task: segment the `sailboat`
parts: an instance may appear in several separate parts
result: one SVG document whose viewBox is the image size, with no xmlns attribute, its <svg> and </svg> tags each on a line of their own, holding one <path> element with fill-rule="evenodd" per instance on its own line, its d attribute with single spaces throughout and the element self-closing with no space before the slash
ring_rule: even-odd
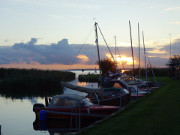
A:
<svg viewBox="0 0 180 135">
<path fill-rule="evenodd" d="M 64 86 L 71 89 L 79 91 L 88 93 L 87 97 L 90 98 L 93 103 L 101 105 L 113 105 L 122 107 L 123 106 L 127 105 L 130 101 L 130 93 L 126 89 L 121 87 L 122 88 L 112 87 L 104 88 L 103 85 L 102 71 L 100 67 L 99 66 L 100 74 L 100 87 L 97 89 L 89 88 L 85 88 L 80 86 L 76 86 L 68 83 L 66 82 L 61 82 L 62 86 Z M 100 63 L 100 56 L 98 40 L 98 32 L 97 27 L 98 23 L 96 21 L 94 25 L 95 29 L 95 35 L 96 37 L 95 41 L 97 49 L 98 59 L 98 63 Z"/>
<path fill-rule="evenodd" d="M 152 72 L 155 82 L 156 85 L 152 84 L 151 82 L 147 81 L 147 75 L 146 58 L 149 60 L 146 50 L 145 52 L 144 35 L 142 31 L 143 41 L 144 51 L 145 63 L 146 77 L 146 81 L 144 81 L 141 79 L 140 78 L 140 37 L 139 26 L 139 22 L 138 25 L 138 33 L 139 49 L 139 78 L 136 78 L 134 75 L 134 61 L 133 48 L 132 43 L 131 28 L 131 24 L 129 20 L 130 34 L 131 47 L 133 62 L 133 75 L 131 76 L 121 76 L 116 79 L 117 80 L 112 80 L 110 81 L 115 81 L 121 85 L 121 87 L 123 87 L 127 89 L 129 92 L 130 90 L 131 96 L 132 98 L 141 97 L 145 95 L 155 88 L 158 88 L 156 87 L 152 87 L 154 86 L 158 85 L 157 84 L 153 71 Z M 150 60 L 149 63 L 151 66 L 150 62 Z"/>
<path fill-rule="evenodd" d="M 118 83 L 120 88 L 121 87 L 122 87 L 127 89 L 131 94 L 131 98 L 134 98 L 143 96 L 148 92 L 143 91 L 139 89 L 140 83 L 141 85 L 143 84 L 142 80 L 135 78 L 134 71 L 134 56 L 132 42 L 131 28 L 131 24 L 129 20 L 130 35 L 131 47 L 132 56 L 133 60 L 133 67 L 132 74 L 134 75 L 130 76 L 124 75 L 122 77 L 122 75 L 118 77 L 115 78 L 117 79 L 112 79 L 110 80 L 110 84 L 114 82 L 114 83 Z M 139 23 L 138 25 L 138 31 L 139 29 Z M 140 45 L 140 40 L 139 43 Z"/>
</svg>

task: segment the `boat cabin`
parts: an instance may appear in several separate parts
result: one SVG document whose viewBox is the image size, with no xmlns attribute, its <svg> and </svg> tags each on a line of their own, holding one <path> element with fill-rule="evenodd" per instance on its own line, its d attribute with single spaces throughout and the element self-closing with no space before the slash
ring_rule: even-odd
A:
<svg viewBox="0 0 180 135">
<path fill-rule="evenodd" d="M 71 94 L 66 95 L 65 93 L 64 95 L 60 95 L 54 96 L 51 100 L 50 104 L 49 104 L 48 108 L 66 108 L 70 107 L 68 108 L 77 107 L 88 107 L 93 105 L 93 104 L 89 99 L 82 96 L 81 96 L 74 94 L 71 95 Z"/>
</svg>

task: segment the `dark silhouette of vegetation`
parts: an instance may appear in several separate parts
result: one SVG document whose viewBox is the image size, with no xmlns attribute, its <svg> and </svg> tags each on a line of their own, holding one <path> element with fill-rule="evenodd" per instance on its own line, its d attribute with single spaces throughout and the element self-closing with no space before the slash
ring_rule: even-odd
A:
<svg viewBox="0 0 180 135">
<path fill-rule="evenodd" d="M 152 72 L 152 70 L 155 76 L 164 77 L 168 77 L 168 70 L 170 69 L 166 68 L 151 68 L 153 69 L 149 68 L 147 70 L 147 75 L 148 77 L 152 77 L 153 76 Z M 141 68 L 140 71 L 141 72 L 140 75 L 141 77 L 145 77 L 146 75 L 146 70 L 143 68 Z M 139 75 L 139 68 L 135 68 L 134 71 L 135 76 L 138 77 Z M 132 70 L 127 71 L 123 72 L 126 73 L 128 75 L 132 75 Z"/>
<path fill-rule="evenodd" d="M 79 75 L 78 78 L 79 82 L 98 82 L 99 74 L 92 74 L 88 73 L 90 74 L 84 74 L 86 75 L 83 74 Z"/>
<path fill-rule="evenodd" d="M 61 83 L 60 82 L 61 80 L 66 81 L 70 81 L 74 79 L 75 79 L 75 74 L 70 72 L 56 71 L 43 70 L 29 69 L 10 69 L 0 68 L 0 93 L 2 96 L 9 97 L 14 97 L 18 98 L 27 97 L 25 96 L 30 97 L 41 96 L 39 97 L 49 96 L 62 93 Z"/>
<path fill-rule="evenodd" d="M 167 64 L 169 67 L 169 73 L 170 77 L 172 77 L 174 79 L 180 79 L 180 55 L 172 55 L 174 56 L 170 58 L 168 64 Z"/>
<path fill-rule="evenodd" d="M 115 62 L 110 60 L 111 59 L 105 58 L 107 59 L 100 60 L 99 64 L 100 68 L 102 71 L 102 73 L 103 75 L 108 74 L 109 71 L 113 73 L 117 72 L 116 71 L 116 63 Z"/>
</svg>

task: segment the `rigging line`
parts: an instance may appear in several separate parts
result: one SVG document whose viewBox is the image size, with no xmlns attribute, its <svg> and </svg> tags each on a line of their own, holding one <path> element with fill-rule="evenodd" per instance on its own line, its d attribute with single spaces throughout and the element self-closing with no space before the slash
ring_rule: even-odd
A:
<svg viewBox="0 0 180 135">
<path fill-rule="evenodd" d="M 82 49 L 82 48 L 84 45 L 86 41 L 89 37 L 92 32 L 92 31 L 94 28 L 94 26 L 88 34 L 83 43 L 81 47 L 75 56 L 77 56 L 80 52 Z M 71 62 L 70 66 L 68 70 L 70 70 L 75 59 L 75 57 L 74 57 Z"/>
<path fill-rule="evenodd" d="M 121 60 L 120 52 L 117 46 L 116 41 L 116 36 L 114 36 L 115 40 L 115 56 L 118 57 L 116 55 L 116 50 L 118 50 L 118 53 Z M 125 70 L 124 67 L 123 63 L 121 62 L 123 61 L 120 61 L 124 70 Z M 117 59 L 116 57 L 116 61 Z"/>
<path fill-rule="evenodd" d="M 152 68 L 152 66 L 147 52 L 145 49 L 144 36 L 143 30 L 142 32 L 143 40 L 144 50 L 145 62 L 146 64 L 146 58 L 147 58 L 150 65 L 150 66 L 154 80 L 157 85 L 157 83 L 156 78 Z M 146 82 L 147 80 L 147 67 L 145 63 L 146 73 Z"/>
<path fill-rule="evenodd" d="M 116 45 L 116 35 L 115 37 L 115 52 L 116 54 L 116 48 L 118 51 L 118 53 L 121 60 L 120 52 L 117 46 Z M 123 69 L 124 70 L 125 70 L 124 65 L 122 61 L 120 61 L 122 65 Z M 116 56 L 117 55 L 115 55 L 115 56 Z"/>
<path fill-rule="evenodd" d="M 98 24 L 98 28 L 101 34 L 106 45 L 111 55 L 111 56 L 115 62 L 115 58 L 114 58 L 112 53 L 111 52 L 109 47 L 105 39 L 103 34 L 102 33 L 101 29 L 100 28 Z"/>
<path fill-rule="evenodd" d="M 155 83 L 157 83 L 155 75 L 153 71 L 152 66 L 150 62 L 150 61 L 147 51 L 146 54 L 148 61 L 149 62 L 152 73 Z"/>
<path fill-rule="evenodd" d="M 118 53 L 121 60 L 120 52 L 117 46 Z M 121 61 L 122 66 L 125 71 L 125 68 L 123 62 Z"/>
<path fill-rule="evenodd" d="M 116 50 L 116 36 L 114 36 L 115 40 L 115 57 L 117 61 Z M 117 67 L 118 63 L 116 62 L 115 61 L 116 67 L 115 66 L 116 69 L 116 73 L 117 71 Z"/>
</svg>

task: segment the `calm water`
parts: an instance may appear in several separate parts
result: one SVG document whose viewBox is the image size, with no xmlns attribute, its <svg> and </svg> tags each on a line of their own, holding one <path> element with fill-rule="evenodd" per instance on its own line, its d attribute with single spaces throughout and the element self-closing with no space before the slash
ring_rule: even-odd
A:
<svg viewBox="0 0 180 135">
<path fill-rule="evenodd" d="M 45 131 L 35 130 L 33 126 L 33 122 L 35 121 L 35 115 L 32 109 L 34 103 L 43 103 L 44 105 L 44 98 L 37 97 L 29 98 L 25 97 L 22 99 L 15 99 L 7 98 L 0 96 L 0 119 L 1 131 L 1 135 L 50 135 L 49 131 Z M 98 84 L 94 83 L 79 83 L 77 79 L 71 82 L 71 83 L 79 85 L 86 87 L 91 87 L 96 88 Z M 77 93 L 81 95 L 85 95 L 87 94 L 68 89 L 64 89 L 64 93 Z M 83 72 L 81 71 L 72 71 L 76 73 L 76 77 L 77 76 Z M 95 72 L 93 71 L 84 71 L 83 74 L 90 72 Z"/>
</svg>

